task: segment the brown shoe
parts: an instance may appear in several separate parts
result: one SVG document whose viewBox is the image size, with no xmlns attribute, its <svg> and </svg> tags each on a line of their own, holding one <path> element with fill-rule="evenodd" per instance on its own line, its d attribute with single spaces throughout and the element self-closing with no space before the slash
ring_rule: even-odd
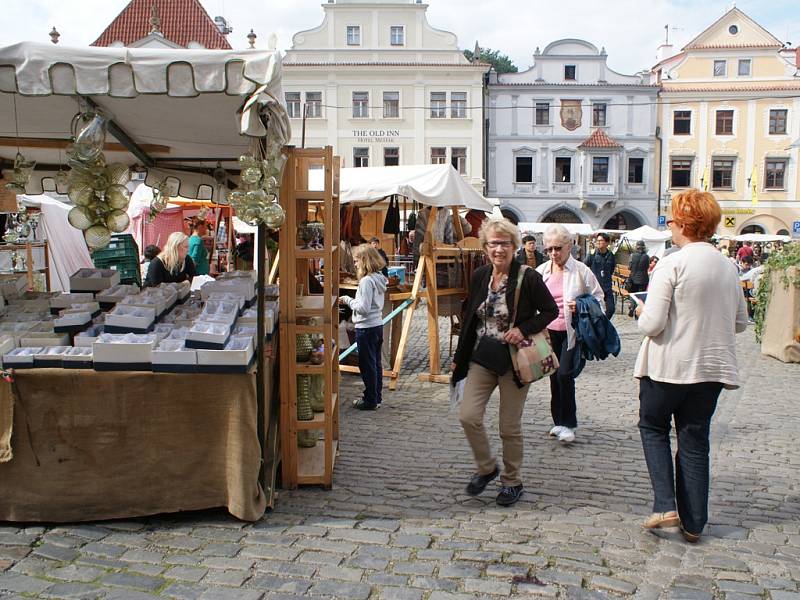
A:
<svg viewBox="0 0 800 600">
<path fill-rule="evenodd" d="M 650 517 L 646 519 L 642 525 L 646 529 L 654 529 L 670 527 L 674 527 L 680 525 L 680 520 L 676 511 L 667 511 L 669 512 L 657 513 L 653 513 Z"/>
<path fill-rule="evenodd" d="M 686 541 L 690 543 L 695 544 L 700 541 L 701 535 L 688 532 L 681 525 L 680 529 L 683 536 Z"/>
</svg>

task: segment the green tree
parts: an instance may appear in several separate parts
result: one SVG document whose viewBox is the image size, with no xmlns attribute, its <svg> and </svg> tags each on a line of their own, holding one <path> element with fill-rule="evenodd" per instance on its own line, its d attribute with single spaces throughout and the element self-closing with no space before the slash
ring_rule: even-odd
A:
<svg viewBox="0 0 800 600">
<path fill-rule="evenodd" d="M 497 50 L 492 50 L 488 48 L 481 48 L 479 57 L 480 61 L 491 64 L 497 73 L 514 73 L 518 72 L 518 68 L 507 55 L 501 53 Z M 466 49 L 464 52 L 465 57 L 472 62 L 475 51 Z"/>
</svg>

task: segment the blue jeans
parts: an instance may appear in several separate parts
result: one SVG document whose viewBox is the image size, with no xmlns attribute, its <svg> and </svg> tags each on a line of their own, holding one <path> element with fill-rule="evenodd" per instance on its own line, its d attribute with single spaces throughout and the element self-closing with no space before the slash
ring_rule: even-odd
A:
<svg viewBox="0 0 800 600">
<path fill-rule="evenodd" d="M 610 289 L 604 291 L 605 315 L 610 321 L 614 315 L 615 311 L 615 299 L 613 291 L 609 288 Z"/>
<path fill-rule="evenodd" d="M 383 340 L 383 326 L 371 327 L 373 328 L 356 329 L 356 341 L 358 349 L 360 374 L 365 386 L 363 399 L 365 404 L 369 406 L 376 406 L 382 402 L 382 370 L 381 351 Z"/>
<path fill-rule="evenodd" d="M 654 494 L 653 512 L 665 512 L 677 510 L 684 529 L 691 533 L 700 534 L 708 521 L 709 465 L 709 436 L 710 424 L 723 384 L 716 382 L 707 382 L 691 384 L 673 384 L 655 381 L 645 377 L 640 379 L 640 417 L 638 425 L 645 457 Z M 675 456 L 674 471 L 670 442 L 670 429 L 673 415 L 677 434 L 678 448 Z"/>
</svg>

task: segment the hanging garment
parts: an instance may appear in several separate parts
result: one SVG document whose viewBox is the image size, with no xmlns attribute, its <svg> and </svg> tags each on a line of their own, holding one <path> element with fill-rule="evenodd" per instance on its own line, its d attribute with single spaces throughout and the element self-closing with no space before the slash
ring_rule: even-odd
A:
<svg viewBox="0 0 800 600">
<path fill-rule="evenodd" d="M 396 196 L 392 196 L 390 199 L 383 228 L 383 233 L 388 234 L 396 234 L 400 233 L 400 217 L 399 202 Z"/>
</svg>

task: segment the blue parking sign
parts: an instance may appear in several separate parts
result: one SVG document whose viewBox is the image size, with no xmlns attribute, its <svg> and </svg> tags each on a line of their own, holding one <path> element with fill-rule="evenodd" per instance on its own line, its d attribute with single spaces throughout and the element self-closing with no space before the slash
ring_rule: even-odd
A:
<svg viewBox="0 0 800 600">
<path fill-rule="evenodd" d="M 665 226 L 666 224 L 666 216 L 664 215 L 659 215 L 658 218 L 658 225 L 661 226 Z M 797 223 L 798 222 L 794 223 L 797 224 Z"/>
<path fill-rule="evenodd" d="M 793 223 L 792 232 L 792 236 L 796 238 L 800 236 L 800 221 L 794 221 Z"/>
</svg>

